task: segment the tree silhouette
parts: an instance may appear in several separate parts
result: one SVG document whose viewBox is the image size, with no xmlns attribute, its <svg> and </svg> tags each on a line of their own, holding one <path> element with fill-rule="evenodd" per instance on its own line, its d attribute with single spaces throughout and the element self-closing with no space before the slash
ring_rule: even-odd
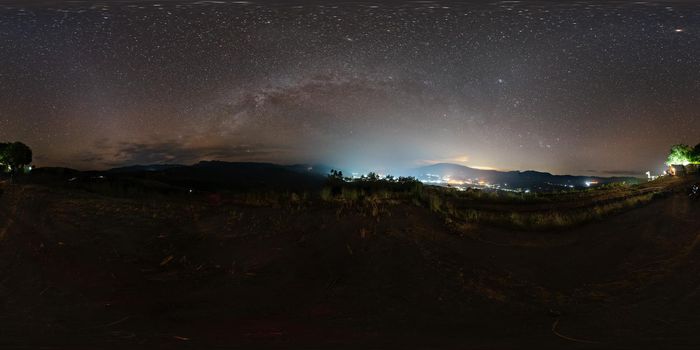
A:
<svg viewBox="0 0 700 350">
<path fill-rule="evenodd" d="M 379 181 L 380 178 L 379 175 L 374 172 L 369 172 L 366 177 L 367 181 L 369 181 L 374 182 Z"/>
<path fill-rule="evenodd" d="M 343 174 L 342 171 L 331 169 L 329 174 L 328 176 L 328 180 L 331 182 L 343 182 L 344 180 Z"/>
<path fill-rule="evenodd" d="M 24 168 L 26 166 L 30 165 L 32 161 L 32 151 L 28 146 L 20 142 L 16 142 L 12 143 L 0 143 L 0 164 L 4 165 L 6 169 L 5 170 L 13 174 Z"/>
</svg>

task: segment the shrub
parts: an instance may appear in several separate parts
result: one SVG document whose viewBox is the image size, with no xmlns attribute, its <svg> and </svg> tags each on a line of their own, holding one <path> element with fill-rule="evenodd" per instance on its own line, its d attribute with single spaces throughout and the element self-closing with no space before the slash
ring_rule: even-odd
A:
<svg viewBox="0 0 700 350">
<path fill-rule="evenodd" d="M 330 201 L 333 199 L 332 188 L 327 186 L 323 188 L 322 189 L 320 195 L 322 200 L 326 201 Z"/>
</svg>

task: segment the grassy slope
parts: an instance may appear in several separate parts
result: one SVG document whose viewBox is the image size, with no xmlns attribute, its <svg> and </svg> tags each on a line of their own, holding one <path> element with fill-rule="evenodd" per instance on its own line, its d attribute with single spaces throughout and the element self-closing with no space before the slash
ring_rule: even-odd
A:
<svg viewBox="0 0 700 350">
<path fill-rule="evenodd" d="M 682 178 L 668 177 L 640 185 L 629 186 L 621 185 L 605 186 L 583 191 L 571 191 L 559 193 L 541 193 L 523 194 L 503 192 L 492 192 L 472 191 L 462 192 L 441 188 L 427 188 L 421 195 L 422 200 L 434 211 L 440 213 L 457 222 L 492 224 L 508 228 L 535 230 L 567 228 L 603 218 L 609 215 L 650 203 L 653 199 L 669 195 L 678 191 L 685 191 L 690 183 L 697 182 L 697 178 Z"/>
</svg>

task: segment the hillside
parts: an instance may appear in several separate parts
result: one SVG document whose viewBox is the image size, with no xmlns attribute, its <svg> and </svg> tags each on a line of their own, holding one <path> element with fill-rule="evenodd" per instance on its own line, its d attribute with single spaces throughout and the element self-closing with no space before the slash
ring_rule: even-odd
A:
<svg viewBox="0 0 700 350">
<path fill-rule="evenodd" d="M 421 179 L 428 174 L 438 175 L 441 177 L 448 176 L 454 179 L 462 180 L 471 179 L 480 179 L 493 184 L 507 184 L 511 188 L 531 188 L 535 189 L 539 187 L 546 189 L 571 186 L 578 187 L 584 187 L 587 181 L 596 181 L 600 184 L 617 182 L 638 183 L 639 179 L 631 177 L 603 177 L 589 176 L 555 175 L 545 172 L 531 171 L 502 171 L 477 169 L 456 164 L 444 163 L 440 163 L 418 168 L 411 171 L 411 175 Z"/>
<path fill-rule="evenodd" d="M 180 165 L 141 165 L 110 169 L 105 171 L 80 171 L 62 168 L 39 168 L 34 171 L 29 179 L 19 179 L 33 183 L 41 183 L 56 186 L 78 188 L 127 196 L 153 193 L 170 194 L 186 194 L 191 192 L 206 192 L 229 191 L 243 192 L 248 191 L 302 191 L 319 190 L 327 176 L 318 172 L 326 168 L 316 169 L 307 165 L 293 165 L 289 166 L 266 163 L 256 163 L 205 161 L 190 166 Z"/>
<path fill-rule="evenodd" d="M 5 348 L 53 346 L 76 348 L 173 347 L 200 348 L 223 347 L 342 347 L 433 346 L 513 349 L 527 347 L 559 349 L 573 346 L 599 348 L 685 348 L 700 341 L 697 335 L 700 275 L 696 242 L 700 236 L 700 207 L 682 192 L 655 201 L 651 204 L 583 226 L 559 231 L 524 232 L 483 225 L 446 222 L 443 217 L 412 203 L 382 201 L 353 205 L 298 200 L 276 204 L 213 202 L 203 195 L 139 199 L 111 197 L 78 189 L 40 185 L 8 186 L 0 198 L 0 263 L 3 336 L 0 345 Z"/>
</svg>

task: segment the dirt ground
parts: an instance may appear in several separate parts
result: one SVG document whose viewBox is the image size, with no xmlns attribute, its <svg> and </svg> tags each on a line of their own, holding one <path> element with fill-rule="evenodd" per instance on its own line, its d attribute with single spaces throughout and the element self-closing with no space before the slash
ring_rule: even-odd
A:
<svg viewBox="0 0 700 350">
<path fill-rule="evenodd" d="M 580 349 L 697 349 L 700 343 L 700 204 L 680 193 L 595 223 L 563 231 L 519 232 L 459 223 L 447 223 L 426 209 L 410 204 L 381 205 L 378 214 L 332 205 L 281 208 L 226 205 L 212 206 L 203 199 L 165 201 L 116 199 L 78 191 L 25 185 L 7 187 L 0 197 L 0 349 L 192 348 L 359 348 Z"/>
</svg>

